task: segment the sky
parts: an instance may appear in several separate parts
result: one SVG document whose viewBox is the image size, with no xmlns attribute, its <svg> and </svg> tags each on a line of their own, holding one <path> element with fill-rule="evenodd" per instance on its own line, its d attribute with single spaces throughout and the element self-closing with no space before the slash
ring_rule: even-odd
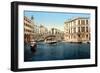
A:
<svg viewBox="0 0 100 73">
<path fill-rule="evenodd" d="M 28 16 L 26 17 L 31 18 L 33 16 L 34 17 L 34 21 L 36 25 L 41 26 L 39 25 L 43 25 L 49 29 L 54 27 L 62 31 L 64 30 L 64 22 L 69 19 L 77 17 L 90 17 L 90 14 L 86 13 L 70 13 L 72 12 L 69 13 L 65 12 L 67 13 L 61 12 L 50 12 L 36 11 L 24 11 L 24 16 Z"/>
</svg>

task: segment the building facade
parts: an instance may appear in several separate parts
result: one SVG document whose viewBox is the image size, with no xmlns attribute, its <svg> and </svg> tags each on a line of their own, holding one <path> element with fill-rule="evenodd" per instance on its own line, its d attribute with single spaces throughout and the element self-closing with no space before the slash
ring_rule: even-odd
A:
<svg viewBox="0 0 100 73">
<path fill-rule="evenodd" d="M 54 35 L 61 34 L 61 31 L 59 29 L 55 28 L 51 28 L 51 33 Z"/>
<path fill-rule="evenodd" d="M 40 24 L 39 33 L 43 35 L 44 35 L 48 33 L 48 30 L 45 26 L 41 25 Z"/>
<path fill-rule="evenodd" d="M 64 40 L 67 42 L 78 42 L 85 43 L 90 42 L 90 21 L 88 17 L 77 17 L 79 18 L 72 19 L 64 22 Z"/>
<path fill-rule="evenodd" d="M 33 38 L 33 34 L 34 24 L 32 20 L 25 16 L 24 17 L 24 41 L 26 42 L 30 42 Z"/>
<path fill-rule="evenodd" d="M 51 35 L 54 35 L 58 41 L 62 41 L 63 39 L 63 31 L 59 30 L 61 29 L 55 28 L 51 28 L 50 32 L 51 30 Z"/>
</svg>

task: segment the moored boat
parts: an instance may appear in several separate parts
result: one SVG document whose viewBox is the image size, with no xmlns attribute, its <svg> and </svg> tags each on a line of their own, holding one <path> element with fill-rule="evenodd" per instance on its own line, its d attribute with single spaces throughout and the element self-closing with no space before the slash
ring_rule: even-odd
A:
<svg viewBox="0 0 100 73">
<path fill-rule="evenodd" d="M 51 44 L 57 43 L 57 41 L 47 41 L 44 43 Z"/>
</svg>

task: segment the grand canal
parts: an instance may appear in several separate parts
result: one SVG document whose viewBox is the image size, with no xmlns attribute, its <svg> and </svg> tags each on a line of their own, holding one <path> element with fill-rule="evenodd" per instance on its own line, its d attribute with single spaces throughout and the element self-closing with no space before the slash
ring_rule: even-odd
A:
<svg viewBox="0 0 100 73">
<path fill-rule="evenodd" d="M 36 51 L 37 52 L 33 53 L 31 52 L 30 47 L 28 44 L 24 46 L 24 60 L 25 62 L 32 61 L 41 61 L 56 60 L 67 60 L 74 59 L 72 60 L 77 59 L 86 59 L 90 58 L 90 44 L 88 43 L 70 43 L 60 42 L 53 44 L 47 44 L 43 42 L 38 42 L 37 45 L 36 49 L 35 47 Z"/>
</svg>

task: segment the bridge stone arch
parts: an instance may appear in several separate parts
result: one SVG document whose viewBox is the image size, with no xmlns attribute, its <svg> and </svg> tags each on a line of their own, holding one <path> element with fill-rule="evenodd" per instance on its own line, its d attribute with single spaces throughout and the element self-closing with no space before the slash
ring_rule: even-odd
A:
<svg viewBox="0 0 100 73">
<path fill-rule="evenodd" d="M 47 35 L 49 36 L 45 36 L 44 41 L 45 42 L 56 41 L 57 41 L 57 39 L 55 35 Z"/>
</svg>

